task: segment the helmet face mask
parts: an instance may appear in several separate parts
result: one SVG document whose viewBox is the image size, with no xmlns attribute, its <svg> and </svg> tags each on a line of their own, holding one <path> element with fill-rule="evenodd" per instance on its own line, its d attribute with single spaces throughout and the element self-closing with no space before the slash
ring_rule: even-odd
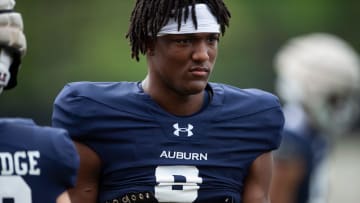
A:
<svg viewBox="0 0 360 203">
<path fill-rule="evenodd" d="M 276 89 L 281 99 L 287 104 L 295 104 L 303 107 L 310 121 L 310 125 L 321 131 L 331 135 L 340 134 L 347 130 L 356 119 L 359 113 L 358 95 L 360 84 L 360 65 L 359 58 L 355 51 L 349 46 L 343 40 L 328 34 L 317 33 L 294 38 L 289 41 L 279 52 L 275 59 L 275 67 L 278 77 L 276 83 Z"/>
<path fill-rule="evenodd" d="M 319 94 L 317 99 L 311 102 L 304 102 L 303 106 L 310 120 L 312 125 L 317 129 L 329 135 L 339 135 L 344 132 L 351 127 L 354 122 L 358 116 L 359 110 L 356 97 L 349 94 L 345 95 L 342 93 L 337 94 L 332 92 L 333 93 L 321 96 Z"/>
</svg>

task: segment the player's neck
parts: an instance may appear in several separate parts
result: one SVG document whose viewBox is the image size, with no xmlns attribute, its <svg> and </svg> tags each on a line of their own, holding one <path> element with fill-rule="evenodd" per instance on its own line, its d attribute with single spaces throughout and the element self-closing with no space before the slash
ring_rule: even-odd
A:
<svg viewBox="0 0 360 203">
<path fill-rule="evenodd" d="M 149 94 L 154 101 L 161 107 L 166 111 L 174 115 L 179 116 L 189 116 L 194 114 L 202 110 L 204 106 L 204 104 L 209 102 L 208 96 L 210 95 L 205 93 L 205 90 L 197 94 L 189 95 L 185 95 L 187 96 L 177 94 L 170 92 L 159 91 L 159 88 L 150 88 L 147 77 L 141 83 L 142 88 L 145 93 Z"/>
</svg>

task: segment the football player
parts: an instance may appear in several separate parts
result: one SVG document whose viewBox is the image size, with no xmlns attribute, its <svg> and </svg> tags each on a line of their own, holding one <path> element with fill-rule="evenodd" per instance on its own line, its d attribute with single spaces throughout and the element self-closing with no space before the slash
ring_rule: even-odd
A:
<svg viewBox="0 0 360 203">
<path fill-rule="evenodd" d="M 348 43 L 334 35 L 326 33 L 312 33 L 303 36 L 299 36 L 289 40 L 279 51 L 275 58 L 275 68 L 278 76 L 276 89 L 284 103 L 285 124 L 283 140 L 279 150 L 275 154 L 275 168 L 272 191 L 272 201 L 276 203 L 328 203 L 329 171 L 328 160 L 330 151 L 336 140 L 345 134 L 352 126 L 358 115 L 358 98 L 360 83 L 360 64 L 358 55 Z"/>
<path fill-rule="evenodd" d="M 146 56 L 148 75 L 140 82 L 78 82 L 67 84 L 54 101 L 53 125 L 67 129 L 77 144 L 81 159 L 78 183 L 70 193 L 73 201 L 90 203 L 99 202 L 154 202 L 213 203 L 228 202 L 259 203 L 269 202 L 268 194 L 272 170 L 272 158 L 271 151 L 278 147 L 283 123 L 283 115 L 277 98 L 272 94 L 256 89 L 242 89 L 225 84 L 209 82 L 209 78 L 213 70 L 217 55 L 219 39 L 229 24 L 230 12 L 222 0 L 137 0 L 131 16 L 127 37 L 130 41 L 132 57 L 138 61 L 141 54 Z"/>
<path fill-rule="evenodd" d="M 66 190 L 74 185 L 79 161 L 76 149 L 73 143 L 69 137 L 66 130 L 54 128 L 37 126 L 31 119 L 11 118 L 0 118 L 0 202 L 25 203 L 40 203 L 45 202 L 70 203 L 70 199 Z M 7 90 L 16 86 L 16 79 L 18 70 L 26 50 L 26 42 L 23 30 L 23 24 L 21 15 L 13 10 L 15 4 L 15 0 L 0 0 L 0 90 Z"/>
</svg>

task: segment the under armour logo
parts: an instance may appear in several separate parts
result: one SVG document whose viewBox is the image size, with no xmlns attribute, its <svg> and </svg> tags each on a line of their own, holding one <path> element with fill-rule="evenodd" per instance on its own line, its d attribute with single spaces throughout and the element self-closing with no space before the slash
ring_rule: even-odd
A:
<svg viewBox="0 0 360 203">
<path fill-rule="evenodd" d="M 191 137 L 193 134 L 193 132 L 191 131 L 194 127 L 192 126 L 194 125 L 188 124 L 187 128 L 183 128 L 179 127 L 179 125 L 180 124 L 177 123 L 173 124 L 174 129 L 175 127 L 174 135 L 179 136 L 180 136 L 180 132 L 185 133 L 187 133 L 187 137 Z"/>
</svg>

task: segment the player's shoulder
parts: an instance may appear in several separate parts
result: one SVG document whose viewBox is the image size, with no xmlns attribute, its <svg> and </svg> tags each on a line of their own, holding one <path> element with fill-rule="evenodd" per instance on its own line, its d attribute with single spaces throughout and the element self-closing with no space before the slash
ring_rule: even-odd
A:
<svg viewBox="0 0 360 203">
<path fill-rule="evenodd" d="M 213 108 L 218 110 L 215 115 L 214 119 L 219 123 L 223 123 L 234 126 L 234 129 L 239 129 L 237 137 L 241 137 L 245 136 L 247 140 L 252 140 L 253 146 L 261 153 L 278 148 L 281 140 L 281 134 L 284 124 L 284 117 L 280 103 L 278 98 L 271 93 L 258 89 L 243 89 L 229 85 L 216 83 L 211 85 L 214 92 L 214 98 L 219 108 Z M 248 129 L 249 133 L 242 133 L 244 129 Z"/>
<path fill-rule="evenodd" d="M 31 127 L 35 125 L 35 123 L 32 119 L 22 118 L 0 118 L 0 124 L 2 127 L 3 128 L 6 126 L 18 126 Z"/>
<path fill-rule="evenodd" d="M 280 109 L 281 111 L 281 106 L 278 97 L 271 93 L 263 90 L 253 88 L 251 89 L 243 89 L 230 85 L 219 83 L 210 83 L 211 86 L 214 92 L 214 97 L 219 104 L 223 105 L 223 109 L 226 111 L 227 110 L 230 112 L 235 112 L 239 115 L 249 115 L 258 113 L 272 109 Z"/>
<path fill-rule="evenodd" d="M 77 152 L 75 147 L 67 131 L 61 128 L 52 127 L 48 126 L 42 126 L 35 123 L 32 119 L 22 118 L 4 118 L 0 119 L 1 135 L 10 138 L 8 139 L 9 143 L 12 140 L 17 141 L 22 140 L 21 148 L 22 147 L 29 149 L 34 149 L 38 150 L 48 156 L 56 157 L 62 160 L 65 158 L 70 162 L 73 161 L 77 162 L 76 157 Z"/>
<path fill-rule="evenodd" d="M 88 132 L 92 129 L 101 126 L 105 126 L 114 121 L 111 120 L 114 116 L 120 118 L 124 116 L 134 116 L 141 118 L 148 115 L 147 111 L 143 111 L 144 107 L 143 99 L 147 98 L 139 86 L 139 82 L 125 82 L 76 82 L 67 84 L 56 98 L 53 106 L 52 125 L 55 126 L 67 129 L 71 136 L 83 134 Z"/>
<path fill-rule="evenodd" d="M 136 100 L 139 91 L 138 82 L 74 82 L 66 85 L 61 91 L 56 98 L 54 104 L 54 110 L 56 114 L 61 111 L 66 112 L 75 113 L 83 116 L 97 114 L 101 110 L 103 111 L 109 108 L 101 108 L 105 106 L 111 108 L 120 109 L 122 110 L 134 101 L 138 101 Z"/>
<path fill-rule="evenodd" d="M 74 82 L 66 84 L 58 96 L 59 98 L 65 97 L 69 98 L 74 97 L 81 97 L 90 99 L 102 97 L 107 96 L 112 96 L 116 95 L 119 96 L 129 94 L 134 91 L 137 87 L 137 83 L 135 82 L 89 82 L 85 81 L 83 82 Z"/>
<path fill-rule="evenodd" d="M 36 124 L 32 119 L 26 118 L 1 118 L 0 121 L 0 125 L 2 129 L 9 131 L 17 131 L 23 133 L 27 132 L 26 134 L 29 136 L 35 135 L 33 136 L 51 135 L 56 137 L 60 137 L 67 136 L 67 131 L 63 129 L 45 126 L 41 126 Z"/>
</svg>

